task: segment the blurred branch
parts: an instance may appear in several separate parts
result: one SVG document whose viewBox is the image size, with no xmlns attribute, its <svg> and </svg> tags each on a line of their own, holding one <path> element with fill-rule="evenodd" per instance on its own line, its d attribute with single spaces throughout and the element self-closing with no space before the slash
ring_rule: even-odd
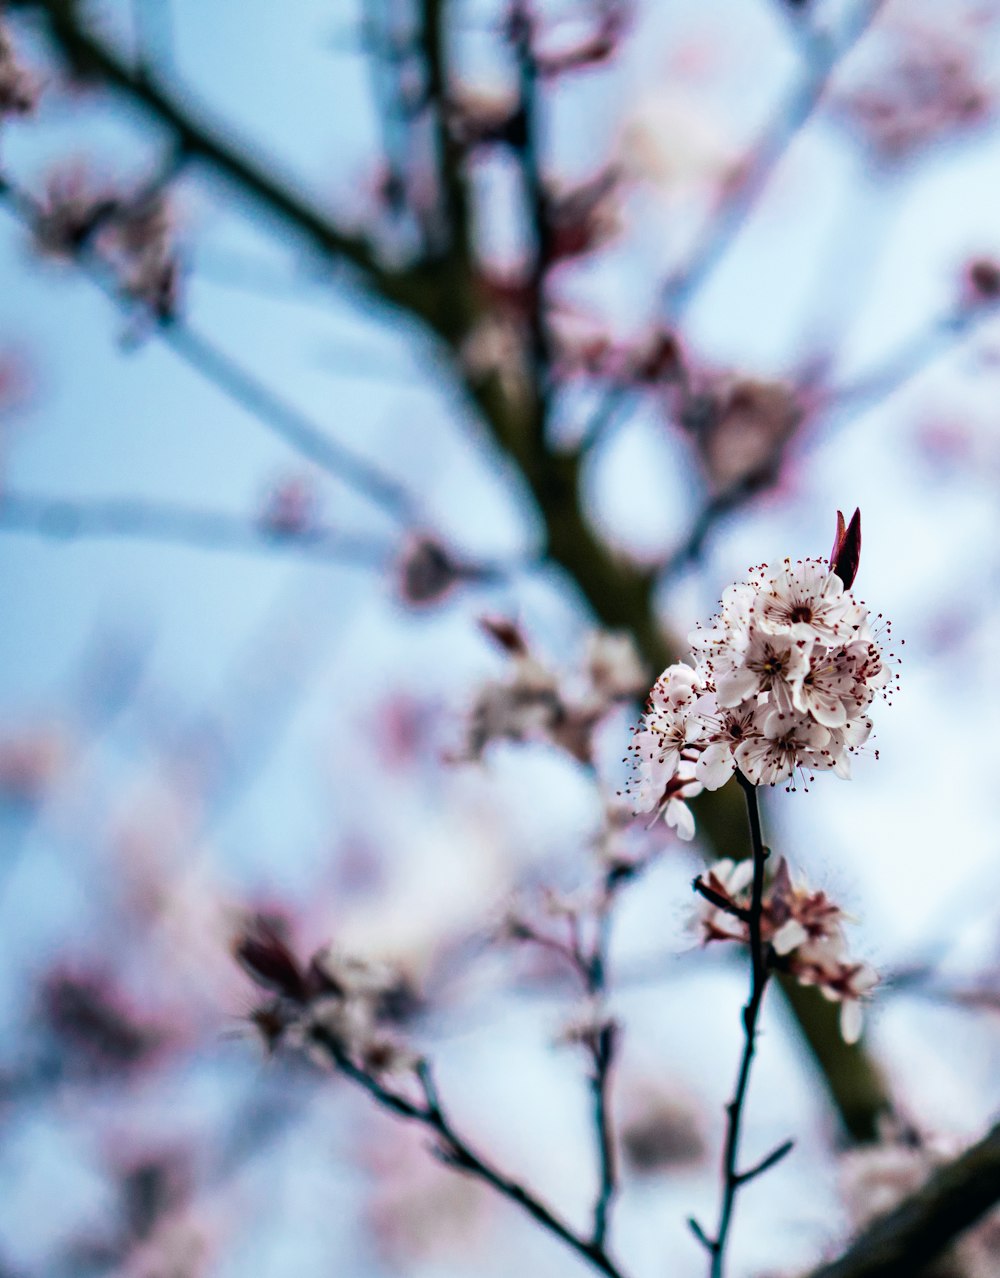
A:
<svg viewBox="0 0 1000 1278">
<path fill-rule="evenodd" d="M 332 221 L 326 212 L 295 192 L 295 183 L 283 176 L 275 177 L 276 167 L 271 160 L 264 166 L 254 156 L 252 147 L 238 139 L 229 127 L 209 124 L 209 114 L 200 107 L 193 109 L 189 93 L 170 86 L 150 68 L 135 69 L 113 49 L 91 32 L 79 11 L 77 0 L 15 0 L 15 5 L 37 9 L 45 16 L 48 32 L 73 68 L 82 76 L 100 79 L 144 108 L 173 134 L 179 147 L 187 154 L 207 162 L 265 211 L 298 231 L 325 255 L 352 265 L 378 294 L 419 312 L 419 288 L 407 272 L 386 270 L 379 264 L 375 249 L 367 237 L 349 233 Z"/>
<path fill-rule="evenodd" d="M 841 1258 L 814 1271 L 809 1278 L 911 1278 L 924 1272 L 926 1266 L 1000 1201 L 1000 1125 L 996 1126 L 979 1142 L 949 1164 L 936 1171 L 923 1186 L 892 1211 L 877 1220 L 858 1236 Z"/>
<path fill-rule="evenodd" d="M 183 360 L 300 453 L 329 474 L 355 488 L 400 522 L 411 522 L 416 514 L 411 500 L 403 487 L 374 465 L 334 439 L 215 344 L 178 317 L 150 323 L 149 332 L 158 337 Z M 133 317 L 142 308 L 125 289 L 91 244 L 81 244 L 73 259 L 82 273 L 127 315 Z M 34 232 L 42 211 L 35 199 L 0 175 L 0 199 L 23 225 Z"/>
<path fill-rule="evenodd" d="M 931 324 L 927 329 L 906 341 L 877 367 L 853 381 L 823 392 L 818 410 L 819 423 L 829 418 L 829 427 L 838 429 L 888 399 L 1000 313 L 1000 303 L 985 300 L 961 308 Z M 740 482 L 705 500 L 684 540 L 662 565 L 657 579 L 660 587 L 672 581 L 688 566 L 697 561 L 715 530 L 725 517 L 742 507 L 770 485 L 768 481 L 751 478 Z M 773 470 L 777 474 L 782 458 L 780 452 L 773 457 Z"/>
<path fill-rule="evenodd" d="M 412 522 L 416 515 L 413 501 L 404 488 L 374 465 L 336 441 L 298 409 L 278 395 L 210 339 L 182 320 L 174 320 L 156 327 L 156 335 L 188 364 L 281 437 L 301 455 L 372 500 L 400 523 Z"/>
<path fill-rule="evenodd" d="M 776 168 L 804 127 L 811 119 L 839 66 L 878 15 L 886 0 L 859 0 L 839 39 L 821 40 L 814 36 L 807 42 L 810 53 L 805 78 L 782 104 L 772 122 L 746 162 L 741 176 L 704 229 L 686 263 L 667 283 L 664 292 L 665 308 L 671 319 L 676 319 L 721 260 L 754 209 Z"/>
<path fill-rule="evenodd" d="M 171 0 L 131 0 L 132 21 L 136 53 L 136 63 L 139 74 L 145 74 L 147 67 L 157 62 L 169 66 L 173 60 L 173 16 L 171 10 Z"/>
<path fill-rule="evenodd" d="M 607 1278 L 624 1278 L 623 1272 L 612 1262 L 601 1244 L 583 1239 L 539 1198 L 520 1183 L 506 1175 L 474 1150 L 465 1138 L 460 1135 L 443 1109 L 428 1063 L 424 1061 L 417 1063 L 416 1072 L 424 1093 L 423 1103 L 416 1102 L 389 1087 L 372 1073 L 354 1063 L 343 1050 L 336 1037 L 317 1025 L 313 1031 L 314 1041 L 325 1051 L 338 1071 L 364 1090 L 384 1109 L 403 1119 L 419 1123 L 437 1138 L 438 1144 L 434 1152 L 446 1165 L 484 1183 L 521 1208 L 544 1229 L 558 1238 Z"/>
<path fill-rule="evenodd" d="M 526 211 L 526 224 L 536 243 L 527 250 L 530 262 L 528 326 L 535 385 L 539 401 L 539 422 L 540 440 L 544 439 L 545 423 L 551 387 L 551 351 L 545 311 L 545 282 L 552 249 L 550 212 L 541 157 L 539 75 L 534 49 L 534 22 L 526 4 L 519 0 L 512 7 L 508 23 L 508 36 L 514 51 L 518 74 L 518 115 L 521 123 L 519 153 Z"/>
<path fill-rule="evenodd" d="M 450 10 L 449 0 L 418 0 L 419 26 L 418 37 L 426 65 L 426 91 L 428 108 L 432 113 L 433 133 L 438 162 L 442 209 L 445 226 L 444 247 L 446 256 L 467 271 L 471 265 L 471 225 L 462 149 L 449 127 L 448 113 L 450 104 L 446 57 L 447 30 L 446 17 Z"/>
<path fill-rule="evenodd" d="M 742 172 L 726 192 L 702 230 L 684 265 L 665 282 L 662 299 L 663 321 L 667 326 L 677 321 L 732 245 L 756 208 L 777 167 L 814 114 L 841 63 L 874 21 L 886 0 L 860 0 L 839 40 L 825 39 L 796 29 L 797 42 L 807 52 L 807 74 L 780 106 L 766 130 L 742 165 Z M 589 450 L 624 412 L 629 388 L 620 384 L 608 388 L 583 433 L 584 447 Z"/>
<path fill-rule="evenodd" d="M 381 569 L 388 564 L 392 552 L 382 541 L 343 534 L 328 528 L 306 526 L 295 530 L 269 526 L 264 520 L 252 522 L 236 516 L 169 503 L 133 500 L 74 500 L 6 492 L 0 495 L 0 531 L 31 534 L 56 540 L 109 539 L 141 539 L 184 545 L 203 550 L 292 554 L 327 562 Z"/>
<path fill-rule="evenodd" d="M 939 319 L 925 330 L 914 335 L 873 370 L 839 387 L 833 387 L 824 403 L 824 411 L 833 414 L 845 413 L 845 419 L 854 418 L 894 394 L 907 383 L 979 330 L 984 324 L 1000 315 L 1000 305 L 994 300 L 966 305 Z"/>
</svg>

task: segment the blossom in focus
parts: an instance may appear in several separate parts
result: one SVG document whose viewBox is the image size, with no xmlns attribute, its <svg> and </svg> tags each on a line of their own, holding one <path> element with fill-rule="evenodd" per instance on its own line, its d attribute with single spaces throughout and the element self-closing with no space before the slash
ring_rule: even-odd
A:
<svg viewBox="0 0 1000 1278">
<path fill-rule="evenodd" d="M 868 712 L 877 695 L 889 697 L 896 678 L 889 670 L 896 654 L 883 652 L 882 639 L 891 629 L 879 616 L 873 625 L 867 608 L 844 583 L 853 582 L 860 550 L 860 514 L 847 525 L 840 512 L 832 559 L 807 559 L 751 569 L 747 580 L 726 588 L 717 615 L 692 633 L 690 663 L 674 663 L 658 678 L 630 747 L 633 775 L 628 790 L 636 811 L 661 813 L 688 838 L 694 833 L 689 812 L 680 817 L 677 806 L 703 789 L 719 789 L 737 770 L 754 785 L 773 785 L 827 771 L 849 778 L 851 757 L 867 742 L 873 726 Z"/>
</svg>

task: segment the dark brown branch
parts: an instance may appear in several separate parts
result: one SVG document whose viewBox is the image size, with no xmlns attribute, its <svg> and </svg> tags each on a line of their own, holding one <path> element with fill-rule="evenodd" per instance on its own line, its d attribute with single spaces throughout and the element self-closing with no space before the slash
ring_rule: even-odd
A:
<svg viewBox="0 0 1000 1278">
<path fill-rule="evenodd" d="M 423 1103 L 416 1102 L 387 1086 L 377 1077 L 356 1065 L 344 1052 L 335 1038 L 318 1027 L 313 1030 L 313 1040 L 327 1052 L 333 1065 L 344 1075 L 364 1090 L 383 1108 L 405 1120 L 416 1122 L 433 1134 L 438 1142 L 437 1154 L 445 1164 L 488 1185 L 502 1196 L 517 1205 L 545 1230 L 560 1240 L 606 1278 L 624 1278 L 624 1274 L 608 1256 L 603 1246 L 580 1236 L 541 1199 L 519 1182 L 508 1176 L 475 1150 L 457 1130 L 443 1108 L 428 1064 L 425 1060 L 417 1066 L 417 1074 L 424 1094 Z"/>
<path fill-rule="evenodd" d="M 913 1278 L 996 1205 L 1000 1202 L 1000 1123 L 978 1143 L 932 1175 L 924 1185 L 899 1206 L 867 1227 L 840 1258 L 814 1271 L 810 1278 Z"/>
<path fill-rule="evenodd" d="M 98 77 L 145 108 L 158 122 L 168 128 L 183 151 L 208 163 L 264 209 L 306 237 L 320 252 L 353 265 L 383 295 L 399 301 L 397 273 L 382 270 L 369 240 L 343 232 L 325 212 L 295 192 L 295 185 L 271 160 L 262 165 L 255 157 L 251 146 L 237 138 L 231 127 L 209 124 L 210 114 L 200 107 L 192 108 L 188 91 L 177 91 L 146 67 L 136 69 L 87 29 L 75 0 L 17 0 L 24 7 L 38 8 L 45 16 L 49 32 L 72 66 L 83 74 Z"/>
<path fill-rule="evenodd" d="M 443 247 L 445 255 L 466 271 L 471 266 L 470 221 L 463 151 L 450 128 L 448 116 L 450 97 L 446 57 L 448 0 L 420 0 L 418 40 L 425 60 L 427 81 L 426 88 L 428 109 L 432 112 L 433 135 L 437 156 L 441 209 L 445 230 Z"/>
<path fill-rule="evenodd" d="M 713 889 L 698 876 L 693 880 L 692 885 L 693 890 L 720 910 L 744 922 L 750 922 L 751 911 L 738 906 L 731 900 Z"/>
</svg>

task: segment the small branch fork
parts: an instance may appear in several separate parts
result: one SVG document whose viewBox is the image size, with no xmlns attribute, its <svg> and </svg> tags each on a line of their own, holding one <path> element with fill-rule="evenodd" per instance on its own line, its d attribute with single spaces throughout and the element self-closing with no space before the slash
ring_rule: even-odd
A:
<svg viewBox="0 0 1000 1278">
<path fill-rule="evenodd" d="M 149 330 L 190 367 L 252 415 L 299 454 L 373 502 L 389 517 L 403 526 L 416 520 L 415 504 L 409 493 L 393 478 L 383 473 L 379 467 L 334 439 L 296 407 L 283 399 L 229 354 L 180 318 L 155 322 Z M 91 235 L 74 253 L 74 263 L 81 273 L 127 315 L 134 315 L 139 307 L 115 277 L 111 266 L 96 249 Z M 34 197 L 0 174 L 0 199 L 13 217 L 30 231 L 34 231 L 43 213 Z"/>
<path fill-rule="evenodd" d="M 579 1035 L 579 1041 L 590 1057 L 589 1081 L 592 1103 L 592 1122 L 595 1138 L 598 1173 L 598 1186 L 593 1207 L 590 1246 L 600 1251 L 605 1248 L 610 1225 L 613 1202 L 618 1190 L 617 1164 L 610 1101 L 611 1075 L 618 1045 L 619 1029 L 614 1021 L 599 1014 L 607 993 L 607 976 L 611 913 L 617 891 L 636 871 L 623 872 L 614 868 L 605 873 L 594 913 L 592 935 L 585 940 L 577 914 L 567 916 L 568 939 L 564 940 L 523 924 L 521 938 L 558 954 L 567 961 L 580 981 L 589 1002 L 596 1009 L 594 1023 Z"/>
<path fill-rule="evenodd" d="M 793 1142 L 786 1141 L 745 1172 L 738 1170 L 741 1131 L 751 1068 L 755 1050 L 758 1021 L 770 973 L 769 956 L 762 939 L 762 921 L 765 866 L 769 853 L 762 839 L 756 787 L 737 771 L 737 780 L 744 791 L 752 845 L 753 869 L 751 903 L 748 911 L 739 909 L 697 880 L 695 889 L 713 904 L 748 923 L 751 960 L 751 980 L 749 997 L 742 1014 L 745 1039 L 734 1094 L 727 1106 L 727 1130 L 723 1161 L 723 1192 L 718 1225 L 714 1237 L 709 1237 L 695 1219 L 688 1221 L 692 1231 L 710 1255 L 710 1278 L 723 1278 L 726 1251 L 737 1193 L 744 1185 L 773 1167 L 791 1151 Z"/>
<path fill-rule="evenodd" d="M 335 1037 L 318 1024 L 312 1031 L 314 1043 L 325 1051 L 338 1071 L 364 1090 L 384 1109 L 405 1120 L 419 1123 L 435 1137 L 434 1154 L 446 1165 L 487 1184 L 503 1197 L 516 1204 L 541 1227 L 559 1239 L 606 1278 L 625 1278 L 624 1272 L 609 1258 L 602 1239 L 584 1237 L 561 1218 L 542 1200 L 518 1181 L 508 1176 L 476 1151 L 456 1129 L 442 1105 L 429 1063 L 422 1059 L 414 1068 L 423 1096 L 417 1101 L 389 1087 L 376 1076 L 359 1066 L 346 1055 Z"/>
</svg>

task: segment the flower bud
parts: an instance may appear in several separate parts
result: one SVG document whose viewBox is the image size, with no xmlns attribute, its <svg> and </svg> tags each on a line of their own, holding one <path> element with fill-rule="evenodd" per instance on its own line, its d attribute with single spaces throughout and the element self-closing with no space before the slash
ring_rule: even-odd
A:
<svg viewBox="0 0 1000 1278">
<path fill-rule="evenodd" d="M 843 513 L 838 510 L 836 534 L 830 556 L 830 568 L 842 581 L 845 589 L 850 589 L 857 575 L 860 560 L 861 546 L 861 533 L 860 510 L 856 509 L 849 525 L 845 525 Z"/>
</svg>

